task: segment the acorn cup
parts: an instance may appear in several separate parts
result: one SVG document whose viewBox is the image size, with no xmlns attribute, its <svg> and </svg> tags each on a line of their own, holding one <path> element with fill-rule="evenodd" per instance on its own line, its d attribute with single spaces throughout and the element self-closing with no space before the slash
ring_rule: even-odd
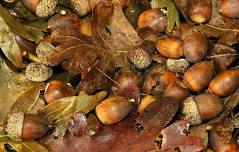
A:
<svg viewBox="0 0 239 152">
<path fill-rule="evenodd" d="M 221 14 L 226 17 L 231 18 L 239 18 L 239 0 L 221 0 L 220 2 L 219 0 L 219 5 L 218 9 Z"/>
<path fill-rule="evenodd" d="M 208 93 L 204 93 L 193 97 L 191 96 L 186 99 L 185 100 L 182 104 L 181 111 L 181 118 L 188 121 L 192 125 L 196 125 L 200 124 L 204 121 L 210 120 L 214 118 L 220 114 L 222 112 L 223 108 L 223 104 L 219 97 L 217 95 L 213 95 Z"/>
<path fill-rule="evenodd" d="M 151 57 L 144 49 L 140 48 L 135 48 L 128 51 L 128 58 L 130 62 L 134 64 L 137 68 L 142 69 L 144 69 L 148 67 L 151 63 L 152 62 Z"/>
<path fill-rule="evenodd" d="M 76 93 L 75 89 L 70 86 L 63 81 L 55 80 L 47 84 L 44 94 L 45 101 L 49 104 L 58 99 L 65 97 L 72 96 L 76 95 Z"/>
<path fill-rule="evenodd" d="M 184 74 L 183 79 L 184 83 L 188 86 L 190 90 L 197 92 L 201 91 L 207 87 L 213 77 L 215 73 L 214 63 L 210 61 L 202 61 L 200 62 L 195 64 L 188 69 Z"/>
<path fill-rule="evenodd" d="M 144 28 L 148 27 L 152 29 L 156 32 L 164 32 L 166 30 L 167 26 L 167 16 L 163 14 L 163 13 L 158 10 L 154 9 L 150 9 L 152 10 L 147 10 L 141 13 L 139 16 L 137 26 L 138 24 L 138 29 L 143 28 Z"/>
<path fill-rule="evenodd" d="M 125 118 L 131 111 L 132 107 L 130 102 L 127 99 L 127 98 L 119 96 L 112 96 L 114 97 L 110 97 L 104 100 L 96 106 L 96 110 L 95 108 L 96 114 L 97 116 L 102 123 L 106 125 L 111 125 L 119 122 Z"/>
<path fill-rule="evenodd" d="M 31 114 L 26 114 L 19 112 L 17 113 L 10 113 L 8 117 L 6 130 L 8 134 L 9 137 L 16 141 L 26 140 L 30 140 L 39 138 L 43 136 L 47 133 L 49 129 L 48 122 L 43 116 Z"/>
<path fill-rule="evenodd" d="M 174 38 L 170 37 L 165 37 L 167 38 L 162 38 L 157 41 L 156 46 L 157 51 L 162 55 L 169 58 L 175 58 L 173 59 L 179 58 L 183 56 L 182 43 L 179 39 Z"/>
<path fill-rule="evenodd" d="M 182 45 L 183 52 L 185 57 L 189 62 L 196 63 L 200 61 L 206 56 L 207 52 L 208 43 L 208 39 L 205 33 L 194 28 L 192 28 L 186 31 L 182 34 L 183 46 Z"/>
<path fill-rule="evenodd" d="M 188 60 L 184 59 L 167 59 L 166 64 L 167 68 L 171 71 L 177 73 L 184 74 L 190 66 L 190 62 L 189 64 Z"/>
<path fill-rule="evenodd" d="M 239 69 L 228 69 L 216 75 L 212 80 L 209 85 L 209 91 L 212 93 L 223 97 L 231 95 L 239 86 Z"/>
<path fill-rule="evenodd" d="M 203 23 L 207 21 L 211 18 L 212 12 L 212 4 L 210 0 L 191 0 L 188 2 L 187 13 L 187 14 L 191 20 L 197 23 Z"/>
<path fill-rule="evenodd" d="M 58 2 L 58 0 L 22 0 L 22 2 L 27 9 L 35 13 L 37 16 L 42 17 L 48 17 L 53 14 L 55 13 L 55 9 Z"/>
</svg>

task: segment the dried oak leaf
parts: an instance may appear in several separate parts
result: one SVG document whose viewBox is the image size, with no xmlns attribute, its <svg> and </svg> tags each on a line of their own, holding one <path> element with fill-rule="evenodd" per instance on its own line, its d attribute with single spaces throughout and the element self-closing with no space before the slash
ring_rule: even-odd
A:
<svg viewBox="0 0 239 152">
<path fill-rule="evenodd" d="M 158 95 L 162 95 L 167 84 L 164 84 L 166 83 L 160 81 L 160 75 L 166 70 L 167 70 L 166 66 L 162 65 L 163 64 L 159 64 L 153 67 L 145 74 L 145 78 L 142 85 L 143 91 L 144 93 L 149 94 Z"/>
<path fill-rule="evenodd" d="M 90 94 L 91 94 L 98 90 L 105 90 L 109 89 L 108 84 L 110 84 L 109 80 L 106 75 L 112 76 L 114 73 L 114 68 L 112 63 L 112 59 L 113 53 L 109 49 L 100 47 L 93 45 L 91 37 L 82 34 L 78 31 L 74 29 L 64 29 L 56 30 L 51 34 L 52 40 L 52 44 L 54 44 L 57 46 L 51 51 L 42 51 L 42 56 L 49 62 L 55 65 L 59 64 L 65 60 L 65 65 L 68 69 L 70 75 L 74 75 L 81 74 L 86 71 L 88 75 L 81 78 L 83 79 L 79 85 L 77 89 L 85 91 Z M 97 65 L 95 64 L 99 59 L 99 63 Z"/>
<path fill-rule="evenodd" d="M 189 124 L 187 121 L 181 120 L 172 124 L 166 128 L 161 131 L 163 132 L 161 132 L 163 136 L 162 143 L 161 147 L 163 152 L 164 150 L 165 152 L 170 151 L 175 151 L 176 148 L 179 148 L 180 152 L 198 152 L 203 150 L 204 148 L 203 142 L 198 138 L 191 136 L 187 136 L 185 132 L 187 132 L 189 129 Z"/>
<path fill-rule="evenodd" d="M 159 99 L 160 101 L 146 108 L 144 112 L 137 118 L 136 117 L 136 110 L 133 110 L 129 116 L 124 120 L 114 125 L 109 126 L 101 125 L 96 133 L 92 136 L 88 135 L 86 131 L 86 127 L 88 123 L 83 115 L 78 115 L 71 125 L 69 131 L 64 138 L 54 139 L 54 136 L 51 134 L 41 139 L 41 143 L 47 147 L 50 151 L 55 152 L 74 152 L 81 149 L 81 152 L 104 152 L 108 151 L 113 152 L 144 152 L 147 150 L 151 150 L 158 149 L 154 142 L 160 133 L 161 129 L 165 128 L 168 123 L 172 120 L 177 111 L 178 103 L 174 101 L 167 98 Z M 137 119 L 137 126 L 141 125 L 144 127 L 143 130 L 136 130 L 135 118 Z"/>
<path fill-rule="evenodd" d="M 236 60 L 239 56 L 238 52 L 232 48 L 224 44 L 222 44 L 218 43 L 214 45 L 208 57 L 206 58 L 211 59 L 212 59 L 216 65 L 218 71 L 222 71 L 227 69 L 230 64 Z"/>
<path fill-rule="evenodd" d="M 87 113 L 94 109 L 98 102 L 99 102 L 106 97 L 107 93 L 103 91 L 99 92 L 94 95 L 88 95 L 84 92 L 80 92 L 79 96 L 74 96 L 62 98 L 57 100 L 46 106 L 39 112 L 43 114 L 44 114 L 50 124 L 58 126 L 57 127 L 58 131 L 58 135 L 61 136 L 65 134 L 65 131 L 71 118 L 74 114 L 79 112 L 83 113 Z"/>
<path fill-rule="evenodd" d="M 41 88 L 44 86 L 42 83 L 38 83 L 32 82 L 27 79 L 24 74 L 14 72 L 6 63 L 2 58 L 1 56 L 0 59 L 0 95 L 1 93 L 0 102 L 0 112 L 1 110 L 0 119 L 0 125 L 4 123 L 5 123 L 7 115 L 11 110 L 15 111 L 28 112 L 32 109 L 35 104 L 35 101 L 38 99 Z"/>
<path fill-rule="evenodd" d="M 101 3 L 97 5 L 96 5 L 93 10 L 92 28 L 93 36 L 94 43 L 110 49 L 114 51 L 126 51 L 137 45 L 142 41 L 137 34 L 137 33 L 133 27 L 129 22 L 125 16 L 123 11 L 121 7 L 114 8 L 111 6 L 106 6 L 105 4 Z"/>
</svg>

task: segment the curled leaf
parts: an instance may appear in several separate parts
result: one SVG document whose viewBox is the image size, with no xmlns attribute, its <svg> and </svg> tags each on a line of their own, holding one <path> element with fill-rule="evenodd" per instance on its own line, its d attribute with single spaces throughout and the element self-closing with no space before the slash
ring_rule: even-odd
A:
<svg viewBox="0 0 239 152">
<path fill-rule="evenodd" d="M 94 95 L 88 95 L 84 92 L 80 92 L 79 96 L 74 96 L 62 98 L 55 101 L 49 104 L 43 108 L 43 109 L 39 112 L 45 115 L 50 124 L 54 124 L 58 125 L 59 132 L 60 136 L 64 134 L 69 122 L 74 114 L 79 112 L 83 113 L 87 113 L 94 109 L 98 102 L 99 102 L 106 97 L 107 93 L 103 91 L 98 93 Z"/>
</svg>

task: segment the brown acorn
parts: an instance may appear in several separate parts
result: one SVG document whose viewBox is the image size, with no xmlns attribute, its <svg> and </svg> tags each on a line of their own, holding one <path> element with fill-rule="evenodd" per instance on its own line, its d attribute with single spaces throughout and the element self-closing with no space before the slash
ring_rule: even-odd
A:
<svg viewBox="0 0 239 152">
<path fill-rule="evenodd" d="M 96 114 L 97 116 L 102 123 L 106 125 L 111 125 L 116 123 L 124 119 L 130 112 L 132 108 L 131 103 L 127 100 L 128 99 L 123 97 L 117 96 L 112 96 L 114 97 L 110 97 L 104 100 L 96 106 L 96 110 L 95 108 Z"/>
<path fill-rule="evenodd" d="M 183 80 L 186 85 L 191 89 L 189 90 L 196 91 L 201 91 L 207 87 L 213 77 L 215 72 L 214 63 L 210 61 L 202 61 L 198 63 L 197 63 L 192 66 L 184 73 Z"/>
<path fill-rule="evenodd" d="M 188 3 L 187 14 L 191 20 L 197 23 L 203 23 L 207 21 L 211 18 L 212 10 L 212 4 L 210 0 L 190 0 Z"/>
<path fill-rule="evenodd" d="M 222 0 L 220 1 L 219 2 L 219 12 L 224 16 L 230 18 L 239 18 L 239 0 Z"/>
<path fill-rule="evenodd" d="M 37 6 L 38 5 L 40 0 L 22 0 L 22 2 L 26 8 L 30 11 L 35 13 Z"/>
<path fill-rule="evenodd" d="M 210 92 L 218 95 L 223 97 L 231 95 L 239 86 L 239 69 L 228 69 L 216 75 L 212 80 L 209 85 L 209 90 Z"/>
<path fill-rule="evenodd" d="M 141 100 L 140 105 L 138 108 L 138 112 L 141 113 L 143 112 L 146 107 L 157 100 L 158 99 L 154 96 L 148 95 L 146 96 Z"/>
<path fill-rule="evenodd" d="M 166 15 L 165 15 L 161 12 L 155 9 L 150 9 L 152 10 L 147 10 L 141 13 L 138 19 L 138 24 L 137 24 L 139 29 L 142 28 L 148 27 L 152 29 L 156 32 L 164 32 L 166 30 L 167 26 L 167 19 Z"/>
<path fill-rule="evenodd" d="M 69 28 L 78 29 L 80 25 L 80 23 L 77 15 L 73 13 L 68 13 L 65 15 L 56 14 L 50 17 L 48 21 L 48 30 L 49 28 L 52 32 L 53 31 L 57 29 Z"/>
<path fill-rule="evenodd" d="M 189 121 L 191 125 L 197 125 L 203 122 L 204 121 L 210 120 L 214 118 L 220 114 L 222 112 L 223 108 L 223 104 L 219 97 L 217 95 L 213 95 L 208 93 L 204 93 L 194 97 L 189 97 L 183 102 L 181 110 L 182 119 Z"/>
<path fill-rule="evenodd" d="M 187 98 L 190 95 L 189 90 L 186 85 L 182 82 L 181 81 L 177 81 L 177 82 L 169 84 L 166 88 L 164 92 L 164 97 L 172 97 L 176 99 L 180 102 Z"/>
<path fill-rule="evenodd" d="M 196 63 L 200 61 L 206 56 L 207 52 L 208 43 L 208 39 L 205 33 L 194 28 L 192 28 L 186 31 L 182 34 L 183 45 L 182 47 L 184 55 L 188 61 L 193 62 L 191 63 Z"/>
<path fill-rule="evenodd" d="M 164 56 L 170 58 L 179 58 L 183 56 L 182 46 L 182 42 L 178 39 L 170 37 L 165 37 L 167 38 L 162 38 L 157 41 L 156 46 L 157 51 Z"/>
<path fill-rule="evenodd" d="M 54 101 L 61 98 L 65 97 L 72 96 L 76 95 L 76 93 L 75 89 L 74 89 L 63 81 L 58 80 L 54 80 L 47 84 L 44 95 L 45 101 L 49 104 Z"/>
<path fill-rule="evenodd" d="M 43 116 L 31 114 L 25 114 L 20 112 L 18 113 L 10 113 L 8 117 L 6 130 L 9 136 L 10 137 L 14 140 L 18 141 L 25 140 L 30 140 L 39 138 L 43 136 L 47 133 L 49 129 L 48 122 Z"/>
</svg>

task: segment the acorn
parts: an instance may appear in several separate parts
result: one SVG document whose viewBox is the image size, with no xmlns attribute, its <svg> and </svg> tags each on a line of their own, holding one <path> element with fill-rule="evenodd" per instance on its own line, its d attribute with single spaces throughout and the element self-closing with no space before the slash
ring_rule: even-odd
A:
<svg viewBox="0 0 239 152">
<path fill-rule="evenodd" d="M 135 48 L 128 51 L 128 58 L 130 62 L 134 64 L 137 68 L 142 69 L 146 68 L 150 65 L 152 61 L 150 56 L 144 49 L 140 48 Z"/>
<path fill-rule="evenodd" d="M 220 114 L 222 112 L 223 108 L 223 104 L 219 97 L 217 95 L 213 95 L 208 93 L 204 93 L 193 97 L 191 96 L 183 101 L 181 111 L 182 119 L 186 120 L 190 122 L 190 124 L 195 125 L 201 124 L 204 121 L 210 120 L 214 118 Z"/>
<path fill-rule="evenodd" d="M 197 23 L 202 23 L 206 22 L 211 18 L 212 12 L 212 4 L 210 0 L 191 0 L 188 2 L 187 13 L 188 17 L 193 21 Z"/>
<path fill-rule="evenodd" d="M 57 29 L 61 29 L 68 28 L 78 29 L 80 25 L 80 23 L 77 15 L 73 13 L 67 13 L 66 15 L 56 14 L 55 14 L 49 18 L 48 23 L 48 29 L 52 30 L 50 31 L 52 32 Z"/>
<path fill-rule="evenodd" d="M 215 72 L 214 63 L 210 61 L 202 61 L 198 63 L 197 63 L 192 66 L 184 73 L 183 80 L 185 84 L 189 87 L 189 89 L 196 92 L 201 91 L 207 87 L 213 77 Z"/>
<path fill-rule="evenodd" d="M 8 115 L 7 126 L 6 130 L 8 134 L 9 137 L 16 141 L 26 140 L 30 140 L 39 138 L 43 136 L 47 133 L 49 129 L 48 122 L 43 116 L 31 114 L 26 114 L 19 112 L 17 113 L 11 113 Z"/>
<path fill-rule="evenodd" d="M 184 55 L 189 62 L 196 63 L 200 61 L 206 56 L 207 52 L 208 43 L 208 39 L 205 33 L 194 28 L 191 28 L 183 33 L 182 36 L 183 43 L 182 47 Z"/>
<path fill-rule="evenodd" d="M 164 95 L 162 96 L 167 97 L 171 97 L 175 99 L 178 99 L 176 100 L 180 102 L 182 101 L 188 97 L 189 97 L 190 93 L 189 90 L 186 85 L 182 82 L 178 80 L 177 82 L 169 84 L 164 91 Z"/>
<path fill-rule="evenodd" d="M 54 101 L 61 98 L 65 97 L 72 96 L 76 95 L 76 92 L 74 88 L 73 88 L 63 81 L 58 80 L 54 80 L 47 84 L 44 94 L 45 101 L 49 104 Z"/>
<path fill-rule="evenodd" d="M 212 93 L 223 97 L 231 95 L 239 86 L 239 69 L 229 69 L 224 71 L 223 71 L 215 76 L 212 80 L 209 85 L 209 91 Z"/>
<path fill-rule="evenodd" d="M 102 123 L 106 125 L 111 125 L 119 122 L 125 118 L 130 112 L 132 108 L 131 104 L 126 98 L 119 96 L 112 96 L 114 97 L 110 97 L 104 100 L 96 106 L 96 110 L 95 108 L 96 114 L 97 116 Z"/>
<path fill-rule="evenodd" d="M 83 21 L 80 23 L 80 27 L 79 28 L 81 33 L 87 35 L 88 36 L 92 36 L 92 31 L 91 22 L 87 21 Z"/>
<path fill-rule="evenodd" d="M 154 96 L 148 95 L 146 96 L 141 100 L 140 105 L 138 108 L 138 112 L 141 113 L 143 112 L 146 107 L 157 100 L 158 99 Z"/>
<path fill-rule="evenodd" d="M 164 32 L 166 30 L 167 26 L 167 16 L 165 15 L 161 12 L 155 9 L 150 9 L 152 10 L 147 10 L 141 13 L 138 18 L 138 22 L 137 24 L 139 29 L 142 28 L 148 27 L 152 29 L 156 32 Z"/>
<path fill-rule="evenodd" d="M 45 65 L 38 63 L 31 63 L 27 65 L 25 72 L 25 74 L 28 80 L 36 82 L 42 82 L 48 80 L 53 74 L 53 70 L 49 67 L 48 67 Z"/>
<path fill-rule="evenodd" d="M 91 12 L 91 8 L 89 2 L 89 0 L 70 0 L 70 2 L 72 6 L 75 11 L 79 16 L 83 16 L 87 14 L 89 12 Z"/>
<path fill-rule="evenodd" d="M 182 43 L 180 40 L 172 37 L 164 37 L 166 38 L 162 38 L 157 41 L 156 46 L 157 51 L 164 56 L 170 58 L 179 58 L 183 56 Z"/>
<path fill-rule="evenodd" d="M 219 2 L 219 8 L 218 8 L 220 13 L 224 16 L 230 18 L 239 18 L 239 0 L 222 0 L 220 1 Z"/>
<path fill-rule="evenodd" d="M 184 59 L 167 59 L 166 64 L 167 68 L 171 71 L 177 73 L 184 74 L 190 66 L 190 62 L 189 64 L 188 60 Z"/>
<path fill-rule="evenodd" d="M 22 2 L 27 9 L 35 13 L 37 16 L 42 17 L 48 17 L 53 14 L 55 13 L 55 9 L 58 2 L 58 0 L 22 0 Z"/>
<path fill-rule="evenodd" d="M 217 131 L 213 131 L 211 132 L 210 133 L 210 141 L 212 148 L 215 152 L 237 152 L 239 151 L 239 147 L 236 142 L 232 139 L 229 143 L 225 143 L 223 140 L 223 139 Z"/>
</svg>

